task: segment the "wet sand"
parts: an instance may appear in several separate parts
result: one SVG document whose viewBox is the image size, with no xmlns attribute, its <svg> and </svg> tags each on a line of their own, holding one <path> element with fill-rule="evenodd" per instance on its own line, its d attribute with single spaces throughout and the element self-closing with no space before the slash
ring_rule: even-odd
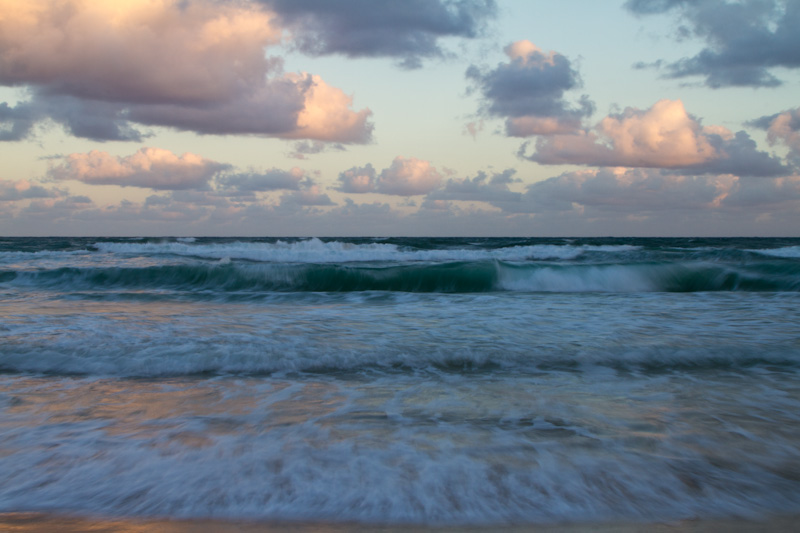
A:
<svg viewBox="0 0 800 533">
<path fill-rule="evenodd" d="M 458 526 L 390 525 L 351 523 L 256 522 L 212 520 L 146 520 L 78 517 L 38 513 L 0 513 L 0 531 L 11 533 L 41 533 L 57 531 L 61 533 L 238 533 L 339 533 L 352 532 L 405 533 L 413 532 L 432 533 L 478 532 L 489 531 L 504 533 L 586 533 L 590 532 L 601 533 L 665 533 L 669 532 L 708 533 L 721 531 L 730 532 L 782 532 L 797 531 L 800 520 L 798 515 L 773 517 L 765 520 L 722 519 L 718 520 L 690 520 L 667 523 L 589 523 L 548 525 Z"/>
</svg>

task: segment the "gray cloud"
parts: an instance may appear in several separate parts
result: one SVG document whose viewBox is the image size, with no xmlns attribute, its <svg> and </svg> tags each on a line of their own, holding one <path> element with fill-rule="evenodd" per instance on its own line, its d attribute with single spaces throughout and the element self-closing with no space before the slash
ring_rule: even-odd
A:
<svg viewBox="0 0 800 533">
<path fill-rule="evenodd" d="M 473 82 L 481 94 L 483 105 L 482 112 L 488 116 L 506 118 L 507 135 L 524 137 L 534 135 L 571 132 L 579 129 L 582 118 L 591 115 L 595 106 L 585 96 L 575 106 L 564 99 L 565 92 L 580 87 L 581 83 L 579 75 L 565 56 L 555 52 L 546 53 L 528 41 L 518 41 L 505 48 L 510 61 L 490 70 L 472 66 L 466 72 L 467 78 Z"/>
<path fill-rule="evenodd" d="M 629 0 L 624 6 L 636 15 L 650 15 L 675 11 L 682 23 L 682 38 L 695 37 L 706 41 L 706 47 L 694 56 L 681 59 L 664 65 L 667 77 L 678 78 L 700 76 L 705 78 L 705 84 L 712 88 L 736 86 L 773 87 L 783 84 L 772 71 L 779 67 L 794 69 L 800 67 L 800 3 L 794 0 L 745 0 L 733 2 L 726 0 Z M 655 66 L 664 64 L 658 61 Z"/>
<path fill-rule="evenodd" d="M 319 206 L 331 206 L 336 205 L 327 194 L 322 193 L 317 185 L 312 185 L 304 189 L 291 192 L 283 195 L 281 198 L 281 206 L 300 206 L 304 207 Z"/>
<path fill-rule="evenodd" d="M 126 109 L 117 104 L 99 101 L 87 101 L 69 96 L 40 94 L 37 91 L 29 101 L 19 103 L 12 108 L 6 103 L 0 103 L 0 125 L 5 124 L 5 129 L 0 129 L 0 141 L 20 141 L 30 136 L 36 124 L 48 120 L 60 125 L 72 135 L 97 141 L 128 141 L 141 142 L 147 135 L 133 128 L 128 120 Z"/>
<path fill-rule="evenodd" d="M 247 195 L 256 192 L 284 190 L 300 190 L 301 181 L 304 177 L 304 172 L 298 168 L 294 168 L 288 171 L 274 168 L 264 173 L 241 173 L 217 177 L 218 190 L 232 194 Z"/>
<path fill-rule="evenodd" d="M 526 191 L 523 204 L 530 212 L 573 211 L 582 212 L 586 209 L 631 214 L 645 214 L 653 212 L 677 212 L 711 208 L 725 196 L 738 179 L 732 177 L 726 178 L 678 175 L 660 170 L 638 169 L 602 169 L 570 172 L 532 184 Z"/>
<path fill-rule="evenodd" d="M 512 169 L 508 169 L 500 173 L 494 173 L 491 178 L 484 172 L 479 172 L 474 178 L 448 179 L 443 188 L 432 192 L 426 197 L 426 201 L 475 201 L 486 202 L 499 207 L 511 202 L 520 202 L 522 198 L 522 193 L 510 191 L 507 185 L 521 181 L 513 177 L 516 171 Z"/>
<path fill-rule="evenodd" d="M 758 150 L 756 144 L 745 131 L 739 131 L 731 138 L 724 138 L 719 135 L 708 135 L 709 142 L 721 156 L 715 159 L 688 168 L 696 173 L 719 174 L 732 174 L 743 177 L 767 177 L 784 176 L 791 173 L 792 169 L 784 164 L 776 157 L 763 151 Z"/>
<path fill-rule="evenodd" d="M 23 104 L 19 104 L 13 107 L 9 106 L 6 102 L 0 102 L 0 141 L 18 141 L 28 137 L 33 127 L 42 117 L 36 110 L 29 105 Z"/>
<path fill-rule="evenodd" d="M 800 175 L 791 177 L 766 180 L 740 180 L 732 191 L 723 200 L 724 207 L 739 208 L 744 211 L 753 211 L 769 209 L 787 209 L 796 211 L 800 200 Z"/>
<path fill-rule="evenodd" d="M 280 15 L 282 23 L 292 29 L 295 45 L 302 52 L 311 55 L 341 54 L 350 57 L 396 57 L 402 66 L 408 68 L 420 67 L 423 59 L 440 57 L 446 54 L 439 43 L 440 39 L 448 37 L 474 38 L 483 33 L 487 24 L 496 14 L 497 8 L 494 0 L 407 0 L 400 2 L 389 0 L 340 0 L 333 2 L 326 0 L 260 0 Z"/>
<path fill-rule="evenodd" d="M 686 0 L 628 0 L 625 5 L 626 8 L 637 14 L 654 14 L 666 12 L 673 8 L 686 3 Z"/>
<path fill-rule="evenodd" d="M 315 141 L 305 140 L 294 143 L 293 150 L 289 155 L 289 157 L 302 160 L 307 159 L 309 155 L 314 155 L 328 151 L 345 151 L 346 149 L 344 145 L 340 143 L 328 143 L 321 141 Z"/>
<path fill-rule="evenodd" d="M 66 191 L 58 189 L 51 189 L 33 184 L 26 180 L 13 181 L 7 180 L 0 180 L 0 202 L 14 202 L 24 200 L 50 198 L 59 198 L 67 195 Z"/>
</svg>

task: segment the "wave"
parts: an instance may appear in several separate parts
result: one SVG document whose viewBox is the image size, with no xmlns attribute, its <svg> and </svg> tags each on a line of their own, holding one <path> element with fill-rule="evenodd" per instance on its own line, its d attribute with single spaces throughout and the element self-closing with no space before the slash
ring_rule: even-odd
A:
<svg viewBox="0 0 800 533">
<path fill-rule="evenodd" d="M 628 252 L 640 249 L 637 245 L 559 245 L 547 244 L 511 246 L 491 249 L 475 247 L 469 248 L 464 247 L 424 249 L 384 242 L 355 243 L 339 241 L 324 242 L 316 238 L 297 241 L 256 242 L 242 242 L 202 244 L 183 242 L 151 242 L 145 243 L 97 242 L 92 247 L 104 252 L 119 254 L 148 255 L 156 254 L 185 256 L 212 259 L 238 259 L 262 262 L 293 263 L 402 262 L 416 261 L 439 262 L 496 260 L 507 261 L 550 260 L 571 260 L 588 253 L 605 253 Z"/>
<path fill-rule="evenodd" d="M 800 246 L 753 247 L 770 243 L 748 241 L 743 243 L 691 242 L 673 239 L 666 242 L 629 239 L 630 243 L 618 242 L 576 242 L 568 239 L 557 242 L 538 242 L 534 240 L 488 239 L 484 240 L 412 239 L 358 239 L 324 240 L 318 238 L 277 240 L 216 240 L 191 238 L 87 241 L 59 243 L 51 248 L 34 248 L 48 244 L 39 242 L 0 251 L 0 265 L 22 263 L 38 267 L 38 262 L 63 260 L 67 264 L 83 261 L 124 263 L 135 258 L 147 257 L 157 262 L 172 259 L 235 260 L 272 263 L 313 264 L 449 262 L 468 262 L 491 261 L 520 262 L 543 261 L 589 263 L 613 263 L 702 261 L 743 262 L 767 258 L 788 261 L 800 259 Z"/>
<path fill-rule="evenodd" d="M 773 257 L 790 258 L 800 258 L 800 246 L 789 246 L 775 249 L 753 249 L 748 251 L 753 253 L 765 255 Z"/>
<path fill-rule="evenodd" d="M 323 292 L 349 292 L 368 291 L 466 293 L 503 291 L 524 292 L 663 292 L 752 291 L 788 292 L 800 291 L 800 266 L 793 263 L 755 263 L 740 265 L 713 263 L 635 263 L 631 264 L 529 263 L 490 261 L 436 263 L 375 264 L 371 263 L 308 264 L 234 262 L 226 258 L 214 263 L 167 264 L 139 267 L 102 267 L 86 268 L 68 267 L 39 271 L 0 271 L 0 284 L 62 291 L 159 290 L 194 292 L 211 291 L 216 293 Z"/>
<path fill-rule="evenodd" d="M 0 373 L 34 373 L 56 375 L 116 376 L 129 378 L 148 377 L 234 375 L 257 375 L 287 372 L 330 373 L 370 372 L 400 374 L 423 372 L 512 374 L 550 372 L 635 371 L 658 373 L 754 368 L 766 366 L 792 371 L 800 370 L 800 357 L 791 346 L 781 346 L 759 353 L 751 346 L 738 346 L 722 343 L 718 346 L 704 345 L 670 346 L 664 345 L 623 347 L 614 345 L 579 347 L 567 342 L 558 346 L 505 343 L 494 348 L 471 348 L 465 345 L 451 346 L 412 342 L 403 344 L 401 337 L 385 343 L 374 341 L 374 346 L 360 346 L 345 339 L 317 338 L 305 339 L 301 342 L 278 335 L 233 333 L 229 331 L 207 331 L 201 336 L 181 335 L 171 328 L 149 329 L 148 339 L 135 338 L 129 331 L 110 331 L 97 324 L 91 341 L 83 334 L 61 334 L 58 339 L 43 339 L 10 337 L 0 360 Z"/>
</svg>

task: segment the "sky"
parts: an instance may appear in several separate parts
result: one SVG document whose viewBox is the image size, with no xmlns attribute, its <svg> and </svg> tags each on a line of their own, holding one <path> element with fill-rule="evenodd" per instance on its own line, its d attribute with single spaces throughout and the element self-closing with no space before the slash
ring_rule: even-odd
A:
<svg viewBox="0 0 800 533">
<path fill-rule="evenodd" d="M 403 0 L 0 0 L 0 236 L 800 236 L 800 0 Z"/>
</svg>

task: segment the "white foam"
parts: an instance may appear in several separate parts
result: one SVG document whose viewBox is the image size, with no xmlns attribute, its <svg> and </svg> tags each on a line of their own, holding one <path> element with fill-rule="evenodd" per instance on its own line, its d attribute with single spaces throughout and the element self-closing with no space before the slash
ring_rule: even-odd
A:
<svg viewBox="0 0 800 533">
<path fill-rule="evenodd" d="M 583 266 L 577 267 L 541 267 L 534 269 L 516 269 L 506 268 L 500 269 L 499 284 L 502 289 L 513 291 L 546 292 L 644 292 L 660 290 L 658 284 L 642 269 L 631 266 L 608 265 L 598 266 Z"/>
<path fill-rule="evenodd" d="M 410 261 L 445 262 L 498 260 L 507 261 L 548 260 L 572 260 L 588 252 L 611 253 L 625 252 L 639 249 L 639 247 L 626 245 L 612 246 L 535 245 L 527 246 L 516 246 L 497 249 L 457 249 L 409 250 L 393 244 L 381 243 L 356 244 L 337 241 L 325 242 L 315 238 L 293 242 L 279 241 L 272 243 L 239 242 L 229 243 L 197 244 L 185 242 L 134 243 L 100 242 L 93 245 L 104 252 L 124 254 L 169 254 L 217 259 L 229 258 L 269 262 L 306 263 Z"/>
<path fill-rule="evenodd" d="M 789 258 L 800 258 L 800 246 L 791 246 L 774 249 L 752 249 L 747 251 L 760 254 L 774 257 Z"/>
<path fill-rule="evenodd" d="M 240 303 L 210 301 L 179 303 L 120 300 L 48 302 L 44 313 L 39 303 L 0 302 L 1 330 L 3 339 L 0 366 L 4 371 L 107 376 L 180 376 L 207 372 L 221 374 L 330 370 L 392 372 L 395 367 L 434 371 L 438 368 L 481 368 L 487 365 L 531 371 L 565 363 L 574 365 L 689 366 L 739 365 L 755 358 L 772 363 L 798 365 L 800 354 L 795 350 L 798 309 L 793 295 L 779 297 L 751 294 L 730 298 L 725 295 L 638 293 L 541 294 L 520 292 L 503 292 L 484 294 L 314 294 Z"/>
</svg>

